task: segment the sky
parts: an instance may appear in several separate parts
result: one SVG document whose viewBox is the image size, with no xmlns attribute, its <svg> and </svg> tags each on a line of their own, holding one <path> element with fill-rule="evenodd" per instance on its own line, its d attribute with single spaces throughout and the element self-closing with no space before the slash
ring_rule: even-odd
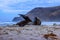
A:
<svg viewBox="0 0 60 40">
<path fill-rule="evenodd" d="M 56 6 L 60 6 L 60 0 L 0 0 L 0 21 L 12 21 L 13 18 L 17 16 L 19 15 L 17 14 L 25 14 L 31 10 L 36 7 L 45 7 Z"/>
</svg>

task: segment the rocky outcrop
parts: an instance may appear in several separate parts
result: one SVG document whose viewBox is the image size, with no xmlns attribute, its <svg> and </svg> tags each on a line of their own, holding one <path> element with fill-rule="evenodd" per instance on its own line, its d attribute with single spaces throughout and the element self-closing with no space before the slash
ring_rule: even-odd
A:
<svg viewBox="0 0 60 40">
<path fill-rule="evenodd" d="M 12 21 L 17 22 L 25 20 L 20 16 L 18 17 L 14 17 Z"/>
</svg>

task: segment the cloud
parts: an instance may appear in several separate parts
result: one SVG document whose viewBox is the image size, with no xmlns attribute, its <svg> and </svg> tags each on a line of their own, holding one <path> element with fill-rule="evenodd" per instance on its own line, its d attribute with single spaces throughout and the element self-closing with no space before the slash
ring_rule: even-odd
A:
<svg viewBox="0 0 60 40">
<path fill-rule="evenodd" d="M 36 0 L 33 2 L 37 3 L 35 2 L 40 3 L 54 3 L 52 4 L 56 3 L 60 3 L 60 0 Z"/>
<path fill-rule="evenodd" d="M 20 14 L 18 13 L 23 14 L 21 13 L 25 14 L 30 10 L 5 10 L 7 9 L 3 10 L 3 12 L 8 13 L 17 13 Z"/>
<path fill-rule="evenodd" d="M 51 5 L 49 6 L 54 5 L 58 5 L 60 2 L 60 0 L 0 0 L 0 10 L 3 10 L 1 11 L 8 13 L 6 12 L 10 13 L 9 12 L 13 13 L 17 13 L 26 11 L 26 13 L 29 9 L 30 10 L 35 7 L 42 6 L 47 6 Z"/>
<path fill-rule="evenodd" d="M 26 11 L 27 12 L 29 9 L 25 10 L 24 9 L 17 9 L 18 7 L 15 6 L 20 6 L 20 5 L 15 5 L 16 4 L 22 3 L 23 4 L 24 2 L 32 1 L 32 0 L 0 0 L 0 10 L 2 10 L 3 12 L 5 12 L 5 13 L 19 13 L 19 12 L 25 12 Z M 14 6 L 14 7 L 11 7 L 11 6 Z M 21 7 L 23 7 L 22 5 Z M 15 7 L 15 8 L 14 8 Z"/>
<path fill-rule="evenodd" d="M 47 0 L 47 3 L 60 3 L 60 0 Z"/>
</svg>

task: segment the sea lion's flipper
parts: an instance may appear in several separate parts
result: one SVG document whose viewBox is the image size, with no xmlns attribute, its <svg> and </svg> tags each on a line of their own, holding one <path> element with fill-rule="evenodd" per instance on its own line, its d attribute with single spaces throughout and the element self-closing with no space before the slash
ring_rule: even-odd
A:
<svg viewBox="0 0 60 40">
<path fill-rule="evenodd" d="M 20 14 L 19 15 L 25 19 L 27 18 L 27 16 Z"/>
<path fill-rule="evenodd" d="M 32 22 L 29 17 L 21 14 L 19 15 L 21 16 L 26 20 Z"/>
</svg>

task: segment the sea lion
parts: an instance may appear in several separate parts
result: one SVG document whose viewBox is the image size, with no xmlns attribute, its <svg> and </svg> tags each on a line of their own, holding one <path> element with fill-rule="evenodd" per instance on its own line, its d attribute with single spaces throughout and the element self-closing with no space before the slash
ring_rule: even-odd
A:
<svg viewBox="0 0 60 40">
<path fill-rule="evenodd" d="M 21 16 L 27 21 L 32 22 L 32 20 L 27 16 L 20 14 L 20 16 Z"/>
<path fill-rule="evenodd" d="M 30 22 L 32 22 L 29 18 L 29 17 L 21 14 L 20 16 L 22 16 L 25 20 L 22 21 L 17 23 L 16 25 L 23 26 L 24 26 Z"/>
<path fill-rule="evenodd" d="M 40 18 L 39 20 L 36 16 L 33 23 L 33 25 L 41 25 L 41 23 Z"/>
</svg>

